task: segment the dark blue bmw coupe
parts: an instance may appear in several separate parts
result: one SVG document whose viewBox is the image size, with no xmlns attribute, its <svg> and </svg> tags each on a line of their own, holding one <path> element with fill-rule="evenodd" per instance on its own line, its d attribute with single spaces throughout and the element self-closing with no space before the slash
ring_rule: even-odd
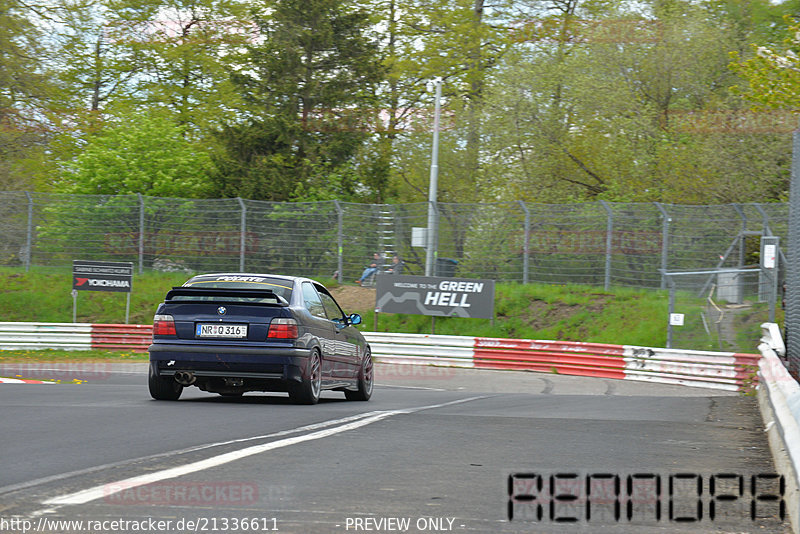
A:
<svg viewBox="0 0 800 534">
<path fill-rule="evenodd" d="M 150 347 L 149 391 L 156 400 L 178 400 L 184 387 L 195 386 L 202 390 L 228 396 L 239 396 L 248 391 L 286 391 L 295 403 L 317 404 L 322 390 L 343 391 L 347 399 L 367 401 L 372 396 L 374 375 L 370 349 L 363 336 L 354 326 L 362 321 L 358 314 L 346 315 L 324 286 L 307 278 L 265 274 L 224 273 L 198 275 L 168 292 L 165 301 L 159 305 L 154 319 L 153 342 Z"/>
</svg>

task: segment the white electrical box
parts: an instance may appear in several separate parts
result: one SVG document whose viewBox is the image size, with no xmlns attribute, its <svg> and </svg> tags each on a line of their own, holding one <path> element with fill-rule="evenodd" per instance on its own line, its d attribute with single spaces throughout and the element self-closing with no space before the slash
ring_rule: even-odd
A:
<svg viewBox="0 0 800 534">
<path fill-rule="evenodd" d="M 412 227 L 411 246 L 416 247 L 423 247 L 423 248 L 427 246 L 427 228 L 423 227 Z"/>
</svg>

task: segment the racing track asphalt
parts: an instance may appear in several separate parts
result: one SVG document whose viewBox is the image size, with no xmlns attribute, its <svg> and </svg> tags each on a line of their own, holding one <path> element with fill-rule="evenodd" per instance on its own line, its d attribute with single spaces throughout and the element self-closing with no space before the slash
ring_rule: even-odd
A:
<svg viewBox="0 0 800 534">
<path fill-rule="evenodd" d="M 107 521 L 101 527 L 121 526 L 108 521 L 151 521 L 137 526 L 160 527 L 152 521 L 171 521 L 171 531 L 340 533 L 354 532 L 432 532 L 789 532 L 788 520 L 779 521 L 777 503 L 758 502 L 758 517 L 753 521 L 747 491 L 710 520 L 710 476 L 721 473 L 741 475 L 746 487 L 752 476 L 774 472 L 755 398 L 726 392 L 646 383 L 517 372 L 378 366 L 378 384 L 372 402 L 347 402 L 341 393 L 327 392 L 318 406 L 295 406 L 282 394 L 248 394 L 239 399 L 221 398 L 190 387 L 179 402 L 152 401 L 147 393 L 145 365 L 94 366 L 81 384 L 0 384 L 0 532 L 11 518 L 54 531 L 78 531 L 55 526 L 51 520 Z M 579 509 L 543 506 L 542 520 L 536 516 L 536 503 L 512 502 L 513 520 L 509 521 L 509 475 L 542 475 L 546 484 L 549 475 L 619 475 L 623 484 L 619 496 L 601 504 L 587 521 L 584 498 Z M 661 475 L 662 492 L 627 521 L 624 495 L 626 475 Z M 701 499 L 684 488 L 675 492 L 675 517 L 697 517 L 692 503 L 698 504 L 704 517 L 698 523 L 669 520 L 669 475 L 694 475 L 686 481 L 705 484 Z M 1 376 L 30 375 L 37 379 L 67 371 L 3 367 Z M 614 502 L 622 502 L 621 521 L 613 519 Z M 579 515 L 577 523 L 561 524 L 556 519 Z M 515 487 L 516 495 L 545 495 Z M 64 379 L 82 375 L 79 363 Z M 655 505 L 659 505 L 660 521 L 655 521 Z"/>
</svg>

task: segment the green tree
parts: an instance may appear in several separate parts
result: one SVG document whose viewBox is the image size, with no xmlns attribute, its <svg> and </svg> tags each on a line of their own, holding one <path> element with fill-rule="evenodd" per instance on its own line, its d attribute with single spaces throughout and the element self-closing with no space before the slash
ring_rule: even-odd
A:
<svg viewBox="0 0 800 534">
<path fill-rule="evenodd" d="M 201 198 L 207 195 L 208 173 L 210 169 L 210 157 L 202 146 L 186 138 L 185 127 L 176 125 L 171 118 L 155 114 L 124 117 L 124 121 L 114 121 L 101 132 L 91 137 L 89 141 L 75 161 L 65 163 L 66 170 L 59 188 L 61 192 L 69 193 L 119 195 L 136 193 L 161 197 Z"/>
<path fill-rule="evenodd" d="M 785 20 L 785 36 L 782 43 L 777 46 L 750 45 L 754 53 L 747 59 L 740 53 L 734 52 L 731 67 L 745 82 L 745 88 L 737 88 L 745 98 L 762 108 L 792 109 L 796 110 L 800 104 L 800 33 L 800 22 L 788 16 Z"/>
<path fill-rule="evenodd" d="M 355 194 L 360 182 L 356 155 L 368 135 L 370 110 L 375 110 L 374 86 L 382 80 L 383 72 L 377 53 L 377 45 L 369 34 L 369 16 L 359 8 L 341 0 L 285 0 L 264 2 L 263 10 L 269 16 L 257 17 L 262 42 L 250 45 L 244 63 L 233 77 L 249 106 L 250 119 L 227 127 L 217 136 L 223 151 L 215 160 L 217 171 L 213 176 L 215 194 L 259 199 L 280 200 L 317 198 L 329 189 L 329 177 L 338 176 L 334 189 L 339 198 L 347 198 Z"/>
<path fill-rule="evenodd" d="M 252 37 L 255 29 L 244 3 L 234 0 L 109 0 L 109 8 L 115 14 L 109 30 L 116 39 L 116 46 L 138 73 L 133 80 L 134 92 L 130 98 L 138 108 L 161 109 L 175 117 L 177 123 L 188 127 L 197 136 L 219 126 L 236 115 L 242 107 L 230 79 L 229 68 L 237 53 Z"/>
<path fill-rule="evenodd" d="M 54 89 L 47 64 L 49 52 L 43 44 L 45 40 L 43 28 L 35 23 L 38 17 L 33 7 L 14 0 L 0 0 L 0 189 L 32 189 L 36 180 L 35 171 L 45 156 L 46 147 L 51 135 L 50 125 L 44 119 L 43 112 Z"/>
<path fill-rule="evenodd" d="M 510 44 L 508 21 L 511 1 L 487 2 L 483 0 L 419 0 L 402 3 L 402 10 L 389 2 L 392 23 L 389 28 L 394 30 L 384 51 L 389 71 L 389 87 L 382 94 L 388 98 L 387 106 L 396 120 L 392 125 L 393 173 L 399 196 L 408 201 L 425 199 L 429 172 L 425 164 L 430 159 L 430 134 L 433 121 L 433 93 L 430 89 L 430 82 L 437 77 L 443 79 L 444 123 L 449 133 L 443 135 L 440 156 L 441 193 L 444 199 L 479 200 L 483 198 L 481 188 L 482 179 L 483 107 L 486 89 L 491 84 L 491 74 Z"/>
<path fill-rule="evenodd" d="M 119 114 L 157 108 L 174 116 L 178 123 L 188 126 L 187 132 L 197 136 L 233 116 L 241 104 L 232 89 L 228 67 L 237 49 L 246 43 L 253 29 L 243 5 L 235 0 L 103 0 L 99 3 L 72 6 L 57 29 L 58 57 L 60 61 L 60 82 L 63 88 L 61 107 L 68 114 L 69 122 L 78 124 L 85 135 L 103 124 L 97 117 L 103 113 Z"/>
<path fill-rule="evenodd" d="M 744 103 L 727 89 L 735 80 L 727 67 L 729 51 L 742 46 L 741 32 L 732 31 L 737 21 L 715 6 L 669 0 L 651 3 L 648 18 L 638 16 L 618 5 L 574 2 L 552 16 L 532 25 L 521 34 L 526 43 L 507 55 L 497 71 L 487 106 L 487 122 L 493 125 L 486 138 L 487 175 L 495 198 L 553 202 L 593 199 L 706 203 L 735 202 L 779 197 L 785 175 L 786 138 L 777 132 L 735 128 L 736 122 L 718 118 L 741 116 Z"/>
</svg>

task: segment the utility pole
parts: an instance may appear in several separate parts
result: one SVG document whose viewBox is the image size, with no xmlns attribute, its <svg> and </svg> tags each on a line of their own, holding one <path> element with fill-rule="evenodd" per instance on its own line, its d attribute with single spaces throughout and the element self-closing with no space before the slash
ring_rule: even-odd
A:
<svg viewBox="0 0 800 534">
<path fill-rule="evenodd" d="M 435 109 L 433 135 L 433 141 L 430 173 L 428 211 L 428 222 L 426 236 L 426 261 L 425 276 L 434 276 L 438 244 L 438 211 L 436 206 L 438 191 L 438 153 L 440 122 L 442 79 L 439 77 L 435 82 Z"/>
</svg>

